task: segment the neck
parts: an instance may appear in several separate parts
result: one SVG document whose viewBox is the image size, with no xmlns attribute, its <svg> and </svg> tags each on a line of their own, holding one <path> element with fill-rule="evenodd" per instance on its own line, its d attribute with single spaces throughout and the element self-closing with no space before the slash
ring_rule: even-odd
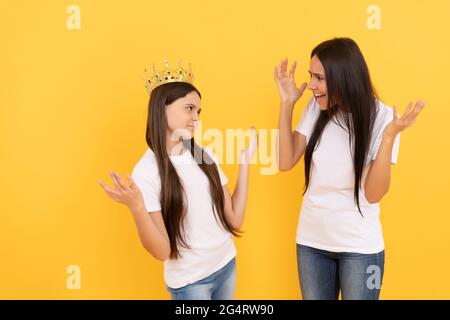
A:
<svg viewBox="0 0 450 320">
<path fill-rule="evenodd" d="M 181 155 L 185 152 L 181 137 L 179 140 L 172 140 L 172 135 L 171 133 L 167 133 L 166 138 L 166 146 L 167 154 L 170 156 L 174 156 Z"/>
</svg>

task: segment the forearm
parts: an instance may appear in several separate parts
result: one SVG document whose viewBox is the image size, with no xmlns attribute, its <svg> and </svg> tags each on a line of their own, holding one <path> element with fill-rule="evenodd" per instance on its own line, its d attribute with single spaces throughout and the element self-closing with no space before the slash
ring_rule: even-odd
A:
<svg viewBox="0 0 450 320">
<path fill-rule="evenodd" d="M 235 189 L 232 195 L 232 202 L 234 218 L 234 225 L 239 228 L 242 226 L 244 219 L 247 203 L 248 194 L 249 172 L 249 163 L 241 163 L 239 167 L 238 177 Z"/>
<path fill-rule="evenodd" d="M 280 111 L 278 131 L 278 165 L 280 170 L 287 170 L 291 168 L 294 155 L 294 141 L 292 131 L 292 125 L 293 105 L 283 104 L 283 102 L 280 106 Z"/>
<path fill-rule="evenodd" d="M 365 195 L 367 200 L 371 203 L 375 203 L 380 201 L 383 196 L 387 193 L 390 184 L 391 164 L 392 153 L 395 137 L 387 136 L 383 136 L 382 141 L 379 148 L 376 159 L 372 162 L 371 167 L 366 178 L 365 189 Z"/>
<path fill-rule="evenodd" d="M 144 207 L 130 209 L 136 225 L 141 242 L 145 249 L 156 258 L 160 260 L 164 260 L 167 259 L 170 253 L 170 246 L 169 239 L 164 235 L 161 232 L 150 216 L 150 215 Z"/>
</svg>

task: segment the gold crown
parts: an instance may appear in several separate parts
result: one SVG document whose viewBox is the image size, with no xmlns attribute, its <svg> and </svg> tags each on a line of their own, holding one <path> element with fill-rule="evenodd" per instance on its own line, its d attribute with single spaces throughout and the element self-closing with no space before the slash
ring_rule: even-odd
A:
<svg viewBox="0 0 450 320">
<path fill-rule="evenodd" d="M 165 69 L 161 71 L 156 70 L 155 64 L 153 64 L 153 74 L 149 74 L 146 68 L 144 77 L 145 83 L 145 87 L 150 95 L 153 89 L 163 84 L 173 82 L 187 82 L 193 85 L 194 77 L 191 67 L 191 65 L 189 62 L 189 70 L 184 69 L 181 65 L 181 61 L 179 59 L 178 66 L 176 69 L 169 68 L 168 60 L 164 60 L 165 65 Z"/>
</svg>

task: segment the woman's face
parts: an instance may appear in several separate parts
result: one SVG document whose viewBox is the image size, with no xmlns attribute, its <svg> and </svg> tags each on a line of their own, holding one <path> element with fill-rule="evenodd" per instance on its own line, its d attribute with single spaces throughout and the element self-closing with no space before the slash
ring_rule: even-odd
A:
<svg viewBox="0 0 450 320">
<path fill-rule="evenodd" d="M 169 105 L 166 106 L 166 115 L 168 128 L 168 132 L 174 140 L 181 140 L 179 139 L 187 140 L 193 138 L 194 132 L 198 125 L 199 117 L 201 110 L 201 101 L 200 97 L 196 91 L 192 91 L 184 97 L 178 99 Z"/>
<path fill-rule="evenodd" d="M 327 87 L 325 77 L 325 72 L 322 64 L 315 54 L 311 59 L 309 72 L 310 76 L 310 80 L 307 87 L 308 89 L 312 90 L 315 97 L 319 105 L 321 110 L 326 110 L 328 105 L 328 100 Z"/>
</svg>

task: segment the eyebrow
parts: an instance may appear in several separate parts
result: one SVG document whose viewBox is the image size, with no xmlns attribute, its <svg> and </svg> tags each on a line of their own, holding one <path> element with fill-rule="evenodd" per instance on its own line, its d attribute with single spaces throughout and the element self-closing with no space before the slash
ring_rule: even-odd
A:
<svg viewBox="0 0 450 320">
<path fill-rule="evenodd" d="M 191 103 L 187 103 L 189 104 L 186 104 L 186 106 L 191 106 L 198 109 L 199 113 L 202 109 L 200 108 L 199 110 L 198 108 L 195 104 Z"/>
<path fill-rule="evenodd" d="M 308 73 L 312 74 L 316 76 L 324 77 L 324 75 L 318 73 L 314 73 L 308 70 Z"/>
</svg>

